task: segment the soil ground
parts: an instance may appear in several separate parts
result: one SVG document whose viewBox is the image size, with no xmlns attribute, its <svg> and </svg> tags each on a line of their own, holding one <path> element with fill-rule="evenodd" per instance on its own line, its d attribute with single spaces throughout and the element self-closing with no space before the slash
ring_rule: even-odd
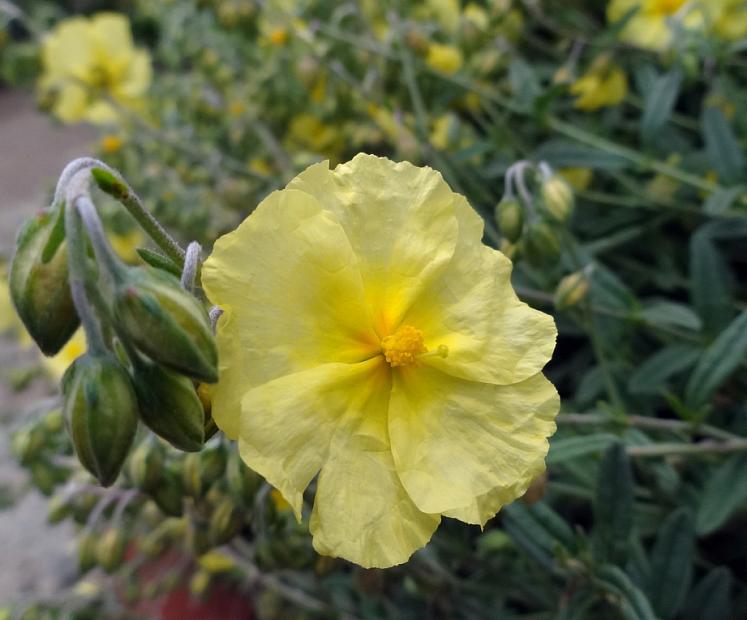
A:
<svg viewBox="0 0 747 620">
<path fill-rule="evenodd" d="M 18 467 L 10 455 L 8 445 L 12 429 L 23 422 L 24 413 L 40 398 L 55 391 L 45 380 L 34 381 L 28 388 L 20 392 L 12 389 L 6 380 L 15 373 L 34 364 L 36 352 L 21 350 L 12 339 L 0 337 L 0 495 L 16 496 L 18 501 L 0 511 L 0 605 L 30 598 L 53 596 L 74 572 L 73 530 L 68 523 L 52 527 L 46 523 L 47 500 L 34 491 L 28 491 L 25 471 Z M 11 255 L 16 232 L 24 219 L 45 205 L 57 176 L 69 160 L 87 153 L 94 134 L 89 127 L 59 127 L 35 110 L 33 99 L 26 95 L 0 90 L 0 262 Z"/>
</svg>

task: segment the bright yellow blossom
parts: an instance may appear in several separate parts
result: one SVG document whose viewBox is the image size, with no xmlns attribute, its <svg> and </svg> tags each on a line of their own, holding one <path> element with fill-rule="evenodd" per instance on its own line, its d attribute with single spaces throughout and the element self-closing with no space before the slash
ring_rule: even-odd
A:
<svg viewBox="0 0 747 620">
<path fill-rule="evenodd" d="M 150 58 L 146 51 L 136 49 L 133 44 L 129 22 L 125 16 L 113 13 L 100 13 L 90 18 L 75 17 L 62 21 L 44 39 L 42 45 L 42 57 L 43 71 L 39 84 L 42 93 L 53 95 L 52 112 L 63 122 L 87 121 L 99 124 L 113 123 L 117 118 L 117 111 L 106 99 L 111 99 L 120 105 L 131 108 L 138 107 L 150 84 L 151 78 Z"/>
<path fill-rule="evenodd" d="M 202 283 L 210 300 L 225 310 L 217 326 L 222 376 L 213 393 L 213 416 L 228 437 L 238 439 L 241 458 L 280 491 L 300 519 L 305 488 L 316 478 L 316 497 L 309 521 L 315 547 L 321 554 L 342 557 L 367 567 L 386 567 L 404 562 L 430 539 L 443 515 L 482 525 L 507 503 L 522 495 L 534 478 L 541 473 L 559 403 L 557 392 L 541 371 L 555 347 L 556 330 L 552 318 L 521 303 L 510 286 L 511 262 L 501 253 L 482 245 L 483 221 L 462 196 L 454 194 L 436 171 L 369 155 L 360 155 L 331 171 L 327 162 L 311 166 L 282 190 L 270 194 L 236 230 L 219 239 L 203 268 Z"/>
<path fill-rule="evenodd" d="M 617 105 L 625 98 L 628 88 L 627 78 L 623 70 L 604 56 L 600 56 L 592 64 L 588 71 L 573 83 L 570 87 L 570 92 L 578 97 L 574 100 L 574 107 L 582 110 L 591 111 L 604 107 Z"/>
<path fill-rule="evenodd" d="M 428 66 L 446 75 L 451 75 L 455 73 L 462 67 L 463 61 L 463 56 L 461 50 L 455 46 L 436 43 L 430 43 L 425 61 Z"/>
<path fill-rule="evenodd" d="M 669 48 L 672 40 L 672 29 L 670 25 L 670 20 L 676 20 L 684 27 L 689 29 L 701 27 L 703 23 L 703 12 L 700 4 L 689 2 L 685 0 L 612 0 L 607 7 L 607 17 L 609 22 L 614 23 L 619 21 L 635 10 L 634 14 L 627 21 L 620 34 L 621 39 L 641 48 L 659 51 Z"/>
<path fill-rule="evenodd" d="M 718 38 L 730 41 L 735 41 L 747 37 L 747 3 L 743 0 L 708 0 L 706 5 L 711 29 Z"/>
</svg>

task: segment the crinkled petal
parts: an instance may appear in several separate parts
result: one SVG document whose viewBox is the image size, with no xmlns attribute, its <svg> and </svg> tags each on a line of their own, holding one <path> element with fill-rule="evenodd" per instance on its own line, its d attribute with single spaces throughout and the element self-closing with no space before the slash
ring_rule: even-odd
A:
<svg viewBox="0 0 747 620">
<path fill-rule="evenodd" d="M 367 359 L 379 352 L 379 340 L 372 327 L 356 259 L 343 229 L 330 212 L 322 210 L 315 198 L 300 191 L 285 190 L 272 194 L 234 231 L 218 240 L 202 271 L 202 283 L 210 301 L 223 308 L 231 318 L 220 322 L 217 336 L 221 362 L 221 380 L 215 390 L 214 415 L 219 426 L 231 437 L 237 436 L 239 409 L 225 410 L 227 403 L 236 404 L 248 389 L 279 377 L 330 362 L 355 362 Z"/>
<path fill-rule="evenodd" d="M 390 333 L 399 323 L 402 316 L 427 284 L 442 271 L 453 255 L 458 232 L 453 206 L 458 196 L 452 192 L 439 173 L 427 167 L 417 167 L 407 162 L 395 163 L 387 159 L 359 153 L 354 159 L 331 170 L 327 162 L 312 166 L 290 182 L 288 187 L 302 190 L 316 197 L 324 209 L 334 213 L 344 229 L 353 250 L 358 257 L 369 306 L 373 309 L 376 328 L 380 335 Z"/>
<path fill-rule="evenodd" d="M 501 504 L 518 497 L 544 467 L 544 459 L 548 449 L 548 437 L 556 431 L 554 419 L 559 409 L 559 397 L 553 385 L 540 373 L 520 383 L 504 386 L 466 381 L 427 367 L 409 367 L 394 373 L 388 424 L 393 456 L 400 479 L 418 508 L 427 513 L 461 514 L 469 521 L 482 523 L 495 513 Z M 480 498 L 490 493 L 489 502 Z"/>
<path fill-rule="evenodd" d="M 330 442 L 335 433 L 347 434 L 353 424 L 359 425 L 362 433 L 367 423 L 374 430 L 371 434 L 377 437 L 381 435 L 380 428 L 385 428 L 386 408 L 374 407 L 388 398 L 389 378 L 381 357 L 354 364 L 325 364 L 308 370 L 284 376 L 247 391 L 241 402 L 242 411 L 239 442 L 240 454 L 247 465 L 262 475 L 281 492 L 299 518 L 303 502 L 302 493 L 328 458 Z"/>
<path fill-rule="evenodd" d="M 91 36 L 89 21 L 83 17 L 74 17 L 63 21 L 50 33 L 43 40 L 41 49 L 44 72 L 42 79 L 42 84 L 58 84 L 72 77 L 82 80 L 87 78 L 95 48 L 95 44 Z"/>
<path fill-rule="evenodd" d="M 447 268 L 423 292 L 404 317 L 403 322 L 417 327 L 424 335 L 426 346 L 433 351 L 443 344 L 450 350 L 446 358 L 435 356 L 423 359 L 425 363 L 455 376 L 471 380 L 504 385 L 519 382 L 538 373 L 552 356 L 557 334 L 553 318 L 549 315 L 533 309 L 518 299 L 511 285 L 511 261 L 501 253 L 481 244 L 483 221 L 463 198 L 459 197 L 455 212 L 459 222 L 459 239 L 455 253 Z"/>
</svg>

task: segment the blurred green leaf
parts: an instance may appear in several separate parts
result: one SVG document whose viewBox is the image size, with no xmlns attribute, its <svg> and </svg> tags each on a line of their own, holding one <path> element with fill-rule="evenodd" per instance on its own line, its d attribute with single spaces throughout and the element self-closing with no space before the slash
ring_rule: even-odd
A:
<svg viewBox="0 0 747 620">
<path fill-rule="evenodd" d="M 633 480 L 630 462 L 622 443 L 615 443 L 606 450 L 599 468 L 594 506 L 594 554 L 598 561 L 622 562 L 626 556 L 628 549 L 628 540 L 633 526 Z"/>
<path fill-rule="evenodd" d="M 683 620 L 726 619 L 733 618 L 731 606 L 730 593 L 732 585 L 732 577 L 730 571 L 723 567 L 717 567 L 709 572 L 693 589 L 688 598 L 684 609 Z"/>
<path fill-rule="evenodd" d="M 667 122 L 671 116 L 673 108 L 679 94 L 682 77 L 681 71 L 676 68 L 656 78 L 645 93 L 644 98 L 644 106 L 640 128 L 640 135 L 644 141 L 649 142 L 655 140 L 660 129 Z"/>
<path fill-rule="evenodd" d="M 628 164 L 627 160 L 619 156 L 595 148 L 583 146 L 576 143 L 560 139 L 554 139 L 546 142 L 536 149 L 532 155 L 532 159 L 539 161 L 544 160 L 555 167 L 575 167 L 608 170 L 619 170 L 625 168 Z"/>
<path fill-rule="evenodd" d="M 689 587 L 692 575 L 692 555 L 694 544 L 694 532 L 692 518 L 687 509 L 680 508 L 669 516 L 661 527 L 651 554 L 651 570 L 648 588 L 649 597 L 657 614 L 666 620 L 675 616 L 684 600 Z"/>
<path fill-rule="evenodd" d="M 656 616 L 648 599 L 641 589 L 637 587 L 621 569 L 612 565 L 603 565 L 596 574 L 597 583 L 604 589 L 620 597 L 621 609 L 625 620 L 656 620 Z"/>
<path fill-rule="evenodd" d="M 719 528 L 742 505 L 747 501 L 747 455 L 733 455 L 715 470 L 708 478 L 703 490 L 698 510 L 696 514 L 696 532 L 701 536 L 709 534 Z"/>
<path fill-rule="evenodd" d="M 727 212 L 737 198 L 747 190 L 743 185 L 740 185 L 731 187 L 719 189 L 709 194 L 704 204 L 703 209 L 706 214 L 714 216 L 722 215 Z"/>
<path fill-rule="evenodd" d="M 700 358 L 688 381 L 685 391 L 685 401 L 688 406 L 695 409 L 699 408 L 708 403 L 716 391 L 729 377 L 747 357 L 747 311 L 743 311 L 714 341 L 704 352 Z"/>
<path fill-rule="evenodd" d="M 663 348 L 645 360 L 631 376 L 628 385 L 631 392 L 641 394 L 653 394 L 658 393 L 667 387 L 668 380 L 694 365 L 702 352 L 700 348 L 685 344 L 678 343 Z"/>
<path fill-rule="evenodd" d="M 533 67 L 521 58 L 514 58 L 511 62 L 509 68 L 509 81 L 511 86 L 511 90 L 516 100 L 524 107 L 528 108 L 532 106 L 536 98 L 540 95 L 541 91 L 540 84 Z"/>
<path fill-rule="evenodd" d="M 702 117 L 702 129 L 710 164 L 717 173 L 721 182 L 729 185 L 737 183 L 744 179 L 745 159 L 738 142 L 729 123 L 721 110 L 716 107 L 707 107 L 704 111 Z"/>
<path fill-rule="evenodd" d="M 640 312 L 640 316 L 649 324 L 665 327 L 680 327 L 691 330 L 696 331 L 700 330 L 702 326 L 702 321 L 694 311 L 688 306 L 684 304 L 662 300 L 657 300 L 646 304 Z"/>
<path fill-rule="evenodd" d="M 731 304 L 732 300 L 731 296 L 727 265 L 715 246 L 707 231 L 698 231 L 690 240 L 690 269 L 691 273 L 690 296 L 696 310 L 703 321 L 706 330 L 712 333 L 716 333 L 730 320 L 733 313 Z"/>
</svg>

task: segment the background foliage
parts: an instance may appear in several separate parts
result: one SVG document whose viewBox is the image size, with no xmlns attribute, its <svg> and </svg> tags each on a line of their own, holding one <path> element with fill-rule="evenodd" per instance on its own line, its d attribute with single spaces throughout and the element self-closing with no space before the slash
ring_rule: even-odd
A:
<svg viewBox="0 0 747 620">
<path fill-rule="evenodd" d="M 267 194 L 314 160 L 340 162 L 361 150 L 431 165 L 486 218 L 486 242 L 514 256 L 517 292 L 528 302 L 554 314 L 561 334 L 548 374 L 562 394 L 563 412 L 548 456 L 548 474 L 483 530 L 447 520 L 428 547 L 403 566 L 389 571 L 367 571 L 313 554 L 308 535 L 265 484 L 242 466 L 234 447 L 218 436 L 198 455 L 184 455 L 148 437 L 137 447 L 115 489 L 104 494 L 73 465 L 58 411 L 42 412 L 15 433 L 14 446 L 37 488 L 50 495 L 50 520 L 73 518 L 79 523 L 80 586 L 63 607 L 48 601 L 12 612 L 30 617 L 126 617 L 146 613 L 136 602 L 188 583 L 194 596 L 210 597 L 210 589 L 252 591 L 260 618 L 545 618 L 714 619 L 747 617 L 747 438 L 747 313 L 745 284 L 747 95 L 747 40 L 728 38 L 709 28 L 682 29 L 661 51 L 639 49 L 620 38 L 624 24 L 607 21 L 604 1 L 375 2 L 184 0 L 128 3 L 32 2 L 0 31 L 0 68 L 7 83 L 32 85 L 40 70 L 39 43 L 44 32 L 71 11 L 128 8 L 137 42 L 150 50 L 156 74 L 143 112 L 122 111 L 118 124 L 103 128 L 99 155 L 122 172 L 160 219 L 184 241 L 195 239 L 206 245 L 240 221 Z M 516 160 L 545 161 L 564 174 L 576 190 L 576 209 L 570 222 L 554 223 L 530 211 L 521 241 L 508 244 L 494 218 L 507 168 Z M 581 290 L 555 292 L 563 277 L 582 273 Z M 121 214 L 111 217 L 111 232 L 124 235 L 134 225 Z M 540 206 L 539 183 L 529 174 L 529 191 Z M 142 577 L 156 557 L 159 580 Z M 532 226 L 547 225 L 538 243 Z M 580 102 L 590 88 L 593 102 Z"/>
</svg>

